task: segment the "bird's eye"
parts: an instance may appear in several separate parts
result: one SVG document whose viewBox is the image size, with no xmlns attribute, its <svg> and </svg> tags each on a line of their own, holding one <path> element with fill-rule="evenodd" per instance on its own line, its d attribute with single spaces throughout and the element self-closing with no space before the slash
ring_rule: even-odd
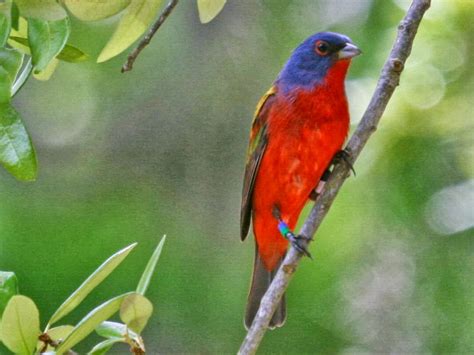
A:
<svg viewBox="0 0 474 355">
<path fill-rule="evenodd" d="M 319 55 L 324 56 L 328 54 L 329 50 L 329 46 L 327 42 L 323 41 L 317 41 L 316 44 L 316 51 Z"/>
</svg>

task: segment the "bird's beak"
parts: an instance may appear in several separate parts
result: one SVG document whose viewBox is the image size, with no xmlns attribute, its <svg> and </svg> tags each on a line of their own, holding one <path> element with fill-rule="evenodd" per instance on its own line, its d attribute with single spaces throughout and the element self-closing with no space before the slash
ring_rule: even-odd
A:
<svg viewBox="0 0 474 355">
<path fill-rule="evenodd" d="M 346 43 L 345 47 L 342 48 L 338 53 L 338 59 L 349 59 L 360 54 L 361 54 L 361 50 L 358 47 L 351 43 Z"/>
</svg>

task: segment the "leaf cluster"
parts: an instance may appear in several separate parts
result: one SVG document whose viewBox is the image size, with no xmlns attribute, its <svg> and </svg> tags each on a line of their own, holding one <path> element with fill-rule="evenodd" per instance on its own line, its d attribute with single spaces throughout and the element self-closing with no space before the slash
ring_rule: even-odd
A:
<svg viewBox="0 0 474 355">
<path fill-rule="evenodd" d="M 66 0 L 6 0 L 0 3 L 0 164 L 16 178 L 23 181 L 36 180 L 38 164 L 31 138 L 19 114 L 11 104 L 11 99 L 18 91 L 32 74 L 37 80 L 48 80 L 54 72 L 60 61 L 75 63 L 87 60 L 89 56 L 81 50 L 68 43 L 71 32 L 70 16 L 76 17 L 79 21 L 88 22 L 104 20 L 115 16 L 119 17 L 116 29 L 98 56 L 97 62 L 104 62 L 123 52 L 145 33 L 159 13 L 164 0 L 112 0 L 90 1 Z M 210 22 L 222 9 L 227 0 L 197 0 L 201 23 Z"/>
<path fill-rule="evenodd" d="M 118 267 L 135 247 L 136 243 L 130 245 L 115 253 L 97 268 L 57 309 L 49 319 L 43 331 L 40 330 L 40 315 L 34 301 L 18 292 L 18 280 L 13 272 L 0 272 L 0 339 L 8 349 L 17 354 L 27 355 L 40 353 L 57 354 L 65 354 L 94 331 L 105 339 L 93 347 L 88 354 L 98 355 L 107 353 L 115 343 L 125 343 L 129 345 L 132 353 L 141 354 L 145 352 L 145 346 L 141 334 L 153 312 L 153 305 L 144 295 L 149 285 L 164 244 L 166 237 L 163 237 L 156 248 L 147 265 L 140 279 L 135 291 L 124 293 L 104 302 L 92 310 L 75 325 L 55 325 L 62 319 L 76 308 L 87 296 Z M 118 311 L 122 323 L 107 321 Z"/>
</svg>

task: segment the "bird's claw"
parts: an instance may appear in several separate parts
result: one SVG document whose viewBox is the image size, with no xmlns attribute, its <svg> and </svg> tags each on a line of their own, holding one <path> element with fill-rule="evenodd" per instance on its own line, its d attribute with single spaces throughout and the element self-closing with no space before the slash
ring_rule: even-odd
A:
<svg viewBox="0 0 474 355">
<path fill-rule="evenodd" d="M 295 235 L 289 228 L 287 224 L 280 219 L 278 226 L 280 232 L 285 239 L 287 239 L 296 250 L 311 259 L 313 259 L 311 253 L 308 251 L 307 246 L 309 241 L 314 240 L 310 237 L 308 237 L 301 235 Z"/>
<path fill-rule="evenodd" d="M 351 153 L 346 149 L 342 149 L 336 153 L 333 159 L 333 164 L 338 163 L 336 162 L 342 161 L 346 164 L 348 165 L 354 176 L 356 176 L 356 174 L 355 170 L 351 161 Z"/>
<path fill-rule="evenodd" d="M 291 235 L 287 237 L 287 238 L 293 247 L 299 252 L 303 254 L 311 259 L 313 259 L 313 258 L 311 254 L 307 248 L 308 242 L 308 241 L 313 239 L 300 235 L 294 235 L 292 232 Z"/>
</svg>

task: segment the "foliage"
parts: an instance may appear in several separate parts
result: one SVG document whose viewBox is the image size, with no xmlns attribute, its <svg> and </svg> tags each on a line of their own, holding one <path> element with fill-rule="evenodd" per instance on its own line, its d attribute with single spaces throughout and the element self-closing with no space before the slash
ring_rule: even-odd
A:
<svg viewBox="0 0 474 355">
<path fill-rule="evenodd" d="M 116 15 L 121 16 L 115 31 L 97 58 L 97 62 L 104 62 L 122 53 L 134 43 L 144 33 L 154 20 L 163 4 L 163 0 L 117 0 L 91 1 L 64 0 L 59 3 L 55 0 L 7 0 L 0 4 L 0 151 L 0 163 L 19 180 L 28 181 L 35 180 L 37 175 L 37 164 L 35 151 L 30 137 L 20 116 L 10 104 L 11 97 L 15 95 L 33 71 L 34 77 L 39 80 L 48 80 L 58 66 L 58 60 L 73 63 L 85 61 L 89 58 L 84 52 L 68 43 L 71 32 L 71 26 L 68 12 L 84 22 L 108 19 Z M 199 17 L 204 24 L 211 21 L 222 9 L 227 0 L 198 0 Z"/>
<path fill-rule="evenodd" d="M 0 272 L 0 339 L 8 349 L 17 354 L 29 355 L 35 353 L 62 354 L 66 353 L 95 330 L 98 334 L 106 339 L 93 347 L 89 354 L 104 354 L 116 343 L 125 343 L 129 345 L 133 353 L 144 353 L 145 349 L 141 333 L 145 327 L 153 311 L 152 303 L 143 295 L 149 284 L 166 238 L 162 237 L 141 277 L 136 291 L 122 294 L 106 301 L 92 310 L 74 326 L 68 325 L 51 326 L 76 308 L 86 297 L 96 287 L 113 271 L 120 265 L 136 245 L 132 244 L 114 254 L 95 270 L 59 307 L 50 318 L 43 332 L 40 331 L 40 321 L 39 312 L 33 300 L 25 296 L 18 294 L 18 288 L 15 274 L 11 272 Z M 120 317 L 123 323 L 110 322 L 106 321 L 120 310 Z"/>
</svg>

